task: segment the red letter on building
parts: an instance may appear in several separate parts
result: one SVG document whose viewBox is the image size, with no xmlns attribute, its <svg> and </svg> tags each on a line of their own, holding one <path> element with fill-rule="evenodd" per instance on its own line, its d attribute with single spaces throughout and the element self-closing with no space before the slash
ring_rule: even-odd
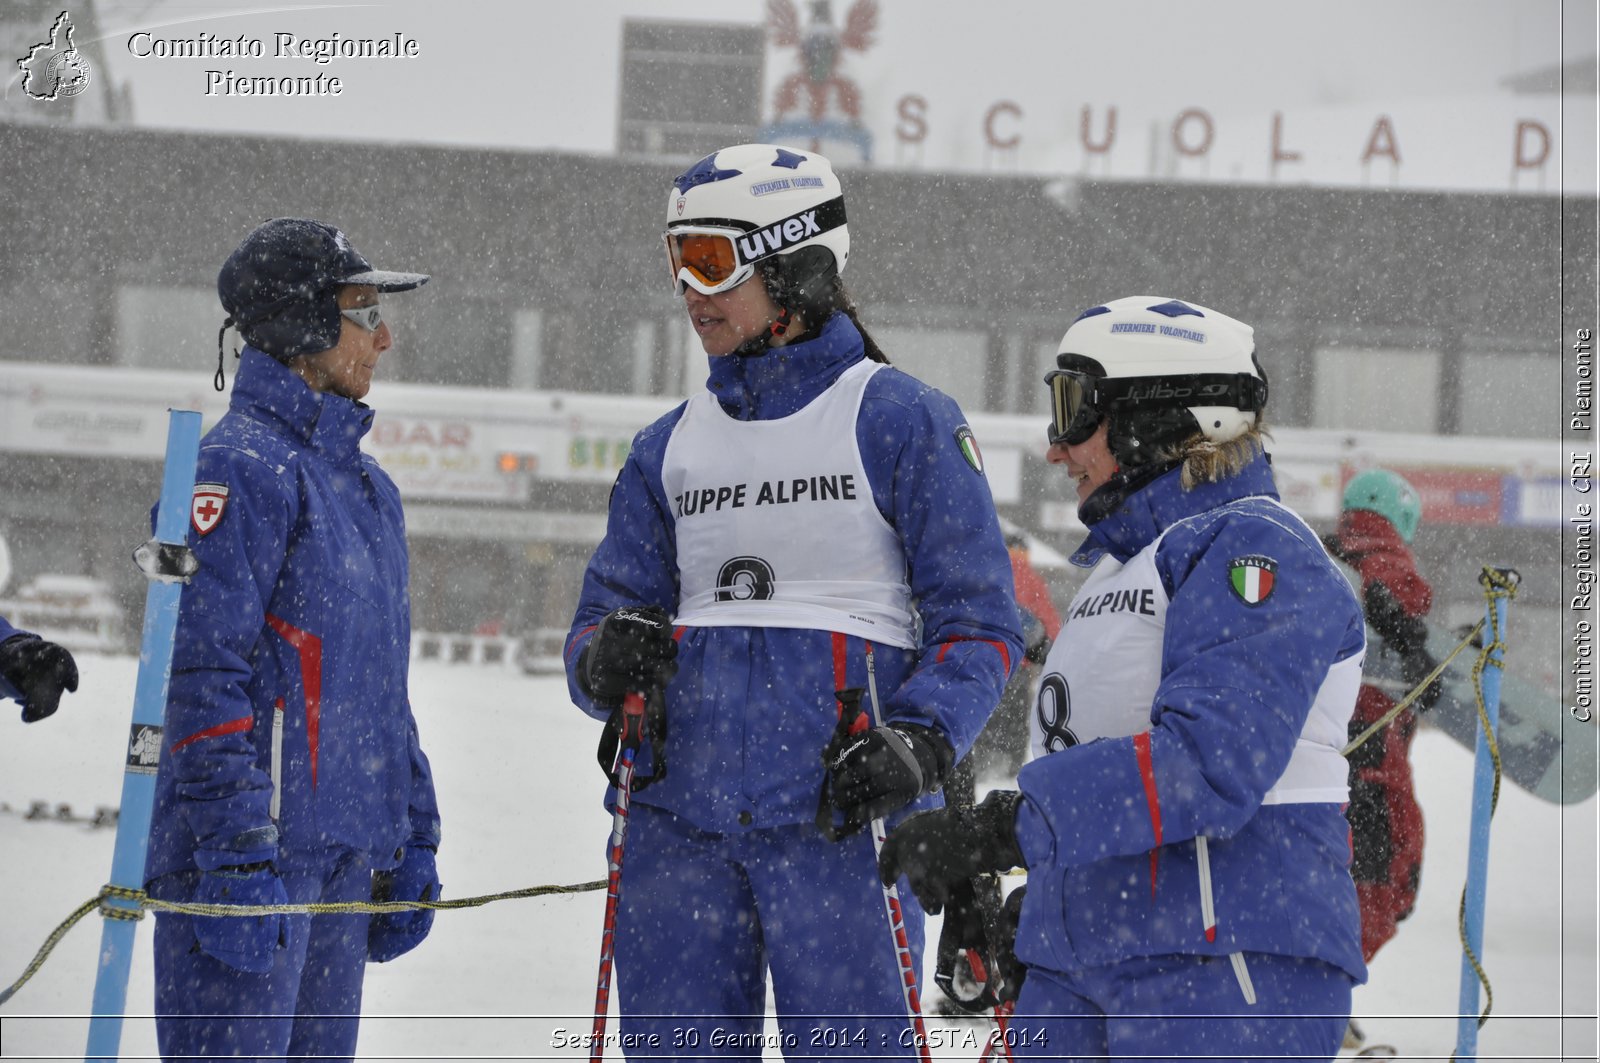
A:
<svg viewBox="0 0 1600 1063">
<path fill-rule="evenodd" d="M 1283 162 L 1301 161 L 1302 157 L 1301 153 L 1282 150 L 1283 112 L 1274 112 L 1272 123 L 1271 146 L 1271 165 L 1274 175 L 1279 164 Z"/>
<path fill-rule="evenodd" d="M 1171 131 L 1171 137 L 1174 148 L 1182 155 L 1193 157 L 1204 155 L 1210 150 L 1214 137 L 1214 126 L 1211 118 L 1203 109 L 1191 108 L 1180 113 L 1174 121 Z M 1203 132 L 1200 144 L 1192 147 L 1187 144 L 1184 134 L 1184 128 L 1191 118 L 1200 120 Z"/>
<path fill-rule="evenodd" d="M 1517 122 L 1514 150 L 1514 169 L 1535 169 L 1543 167 L 1548 158 L 1550 147 L 1550 135 L 1548 129 L 1540 121 L 1523 119 Z M 1535 157 L 1531 157 L 1527 150 L 1529 133 L 1536 134 L 1539 145 Z"/>
<path fill-rule="evenodd" d="M 1116 134 L 1117 111 L 1115 106 L 1108 107 L 1105 134 L 1103 140 L 1097 144 L 1092 141 L 1090 134 L 1090 124 L 1091 114 L 1089 106 L 1085 105 L 1081 110 L 1080 123 L 1080 141 L 1086 153 L 1093 154 L 1104 154 L 1109 152 L 1113 146 Z"/>
<path fill-rule="evenodd" d="M 1023 113 L 1019 105 L 1009 101 L 1000 101 L 991 106 L 986 113 L 983 127 L 986 140 L 991 148 L 1000 149 L 1014 148 L 1020 141 L 1020 135 L 1015 134 L 1003 140 L 996 135 L 994 125 L 996 117 L 1002 112 L 1010 114 L 1020 119 Z"/>
<path fill-rule="evenodd" d="M 926 99 L 919 95 L 909 94 L 898 100 L 897 111 L 901 121 L 896 127 L 896 136 L 904 143 L 919 143 L 926 138 L 928 131 L 925 116 L 928 104 Z"/>
<path fill-rule="evenodd" d="M 1387 155 L 1397 167 L 1401 161 L 1393 128 L 1387 116 L 1380 116 L 1374 126 L 1367 145 L 1360 161 L 1364 165 L 1370 162 L 1376 155 Z"/>
</svg>

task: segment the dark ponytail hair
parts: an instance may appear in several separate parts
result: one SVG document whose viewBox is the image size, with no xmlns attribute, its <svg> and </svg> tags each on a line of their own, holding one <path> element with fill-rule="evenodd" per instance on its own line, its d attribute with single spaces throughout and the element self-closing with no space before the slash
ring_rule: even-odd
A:
<svg viewBox="0 0 1600 1063">
<path fill-rule="evenodd" d="M 889 358 L 882 350 L 860 320 L 858 308 L 844 286 L 841 274 L 835 274 L 832 280 L 832 309 L 845 314 L 850 320 L 862 337 L 866 357 L 872 361 L 889 365 Z"/>
<path fill-rule="evenodd" d="M 888 365 L 889 359 L 862 324 L 857 307 L 845 287 L 831 251 L 819 246 L 802 248 L 793 253 L 768 259 L 761 264 L 761 273 L 769 294 L 778 306 L 798 315 L 808 325 L 807 334 L 817 334 L 834 312 L 845 313 L 862 337 L 866 358 Z"/>
</svg>

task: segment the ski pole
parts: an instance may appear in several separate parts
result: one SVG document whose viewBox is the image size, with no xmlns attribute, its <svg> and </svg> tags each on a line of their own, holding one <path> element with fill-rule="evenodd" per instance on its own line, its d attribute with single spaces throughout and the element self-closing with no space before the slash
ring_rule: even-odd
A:
<svg viewBox="0 0 1600 1063">
<path fill-rule="evenodd" d="M 916 980 L 916 968 L 905 926 L 902 905 L 896 884 L 882 885 L 882 895 L 902 978 L 901 987 L 908 1018 L 915 1033 L 919 1056 L 923 1063 L 933 1063 Z M 882 715 L 875 679 L 874 654 L 869 643 L 866 653 L 868 685 L 873 727 L 882 726 Z M 884 817 L 878 816 L 869 822 L 876 857 L 880 860 L 886 837 Z"/>
<path fill-rule="evenodd" d="M 1452 1058 L 1468 1063 L 1477 1059 L 1477 1033 L 1489 1014 L 1478 1015 L 1479 983 L 1488 984 L 1482 970 L 1483 942 L 1491 822 L 1498 799 L 1500 771 L 1498 740 L 1499 699 L 1504 657 L 1508 599 L 1514 596 L 1520 577 L 1514 570 L 1485 567 L 1478 578 L 1487 598 L 1485 623 L 1488 627 L 1485 644 L 1474 669 L 1480 718 L 1476 744 L 1469 830 L 1468 870 L 1458 915 L 1463 945 L 1460 979 L 1457 1042 Z"/>
<path fill-rule="evenodd" d="M 616 795 L 608 856 L 608 879 L 591 1040 L 590 1063 L 598 1063 L 602 1060 L 610 993 L 616 922 L 620 891 L 620 879 L 628 822 L 630 793 L 633 779 L 635 757 L 642 740 L 646 709 L 645 696 L 631 692 L 625 695 L 622 708 L 623 715 L 616 772 Z"/>
<path fill-rule="evenodd" d="M 198 568 L 187 544 L 202 416 L 196 411 L 171 410 L 162 484 L 154 537 L 134 551 L 134 560 L 149 579 L 134 700 L 110 883 L 131 890 L 141 890 L 170 675 L 173 644 L 182 587 Z M 118 1058 L 136 926 L 143 913 L 137 902 L 107 898 L 101 902 L 104 921 L 85 1056 L 86 1060 Z"/>
</svg>

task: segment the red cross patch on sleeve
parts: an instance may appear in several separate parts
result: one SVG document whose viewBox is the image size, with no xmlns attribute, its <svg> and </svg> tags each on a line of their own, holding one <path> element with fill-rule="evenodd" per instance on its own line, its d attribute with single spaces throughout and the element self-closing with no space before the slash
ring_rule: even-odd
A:
<svg viewBox="0 0 1600 1063">
<path fill-rule="evenodd" d="M 191 522 L 196 532 L 203 537 L 218 525 L 225 511 L 229 493 L 228 485 L 217 483 L 196 483 L 191 508 Z"/>
</svg>

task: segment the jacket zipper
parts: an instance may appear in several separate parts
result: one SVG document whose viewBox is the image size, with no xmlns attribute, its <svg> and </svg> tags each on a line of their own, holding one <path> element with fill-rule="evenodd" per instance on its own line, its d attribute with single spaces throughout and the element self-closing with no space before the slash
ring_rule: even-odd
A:
<svg viewBox="0 0 1600 1063">
<path fill-rule="evenodd" d="M 875 727 L 882 726 L 883 721 L 875 677 L 875 668 L 873 646 L 868 641 L 865 646 L 865 654 L 872 725 Z"/>
<path fill-rule="evenodd" d="M 271 736 L 270 767 L 270 775 L 273 789 L 269 805 L 269 815 L 275 822 L 279 819 L 281 803 L 282 775 L 282 753 L 285 716 L 284 699 L 278 698 L 274 706 Z"/>
<path fill-rule="evenodd" d="M 1201 913 L 1204 932 L 1207 942 L 1214 942 L 1216 935 L 1216 922 L 1212 878 L 1210 868 L 1208 840 L 1204 835 L 1195 838 L 1199 884 Z M 1253 1006 L 1258 1002 L 1242 951 L 1229 954 L 1230 963 L 1247 1005 Z"/>
</svg>

